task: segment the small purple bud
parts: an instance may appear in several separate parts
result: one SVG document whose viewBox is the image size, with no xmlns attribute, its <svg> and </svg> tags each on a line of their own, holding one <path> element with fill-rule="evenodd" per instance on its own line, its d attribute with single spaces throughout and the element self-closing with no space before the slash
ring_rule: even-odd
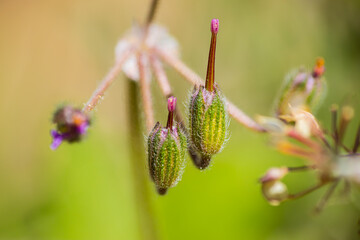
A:
<svg viewBox="0 0 360 240">
<path fill-rule="evenodd" d="M 167 124 L 167 128 L 171 131 L 173 130 L 173 120 L 174 116 L 173 118 L 174 111 L 176 107 L 176 101 L 177 101 L 176 97 L 175 97 L 172 96 L 168 98 L 168 111 L 169 111 Z"/>
<path fill-rule="evenodd" d="M 219 29 L 219 19 L 212 19 L 211 24 L 211 32 L 217 34 Z"/>
<path fill-rule="evenodd" d="M 56 124 L 56 130 L 51 130 L 51 134 L 53 138 L 53 141 L 50 147 L 53 150 L 57 149 L 63 141 L 72 142 L 76 142 L 81 140 L 84 135 L 85 135 L 90 124 L 90 120 L 88 116 L 79 109 L 74 108 L 70 106 L 65 106 L 58 109 L 55 113 L 53 119 L 53 123 Z"/>
</svg>

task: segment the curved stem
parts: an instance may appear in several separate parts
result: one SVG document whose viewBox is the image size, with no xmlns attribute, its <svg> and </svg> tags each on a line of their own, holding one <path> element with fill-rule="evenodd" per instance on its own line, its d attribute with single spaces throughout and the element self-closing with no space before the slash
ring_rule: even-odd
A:
<svg viewBox="0 0 360 240">
<path fill-rule="evenodd" d="M 119 60 L 117 60 L 114 66 L 113 66 L 105 77 L 98 86 L 96 90 L 95 90 L 93 94 L 85 105 L 82 110 L 83 112 L 88 113 L 94 109 L 103 97 L 105 93 L 105 92 L 110 86 L 121 71 L 124 63 L 128 58 L 129 57 L 133 50 L 134 49 L 128 49 Z"/>
</svg>

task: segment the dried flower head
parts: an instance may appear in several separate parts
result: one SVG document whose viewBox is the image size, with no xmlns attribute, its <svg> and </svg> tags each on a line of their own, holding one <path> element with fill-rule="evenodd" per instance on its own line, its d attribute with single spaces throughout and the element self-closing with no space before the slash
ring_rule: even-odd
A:
<svg viewBox="0 0 360 240">
<path fill-rule="evenodd" d="M 150 133 L 148 139 L 148 163 L 151 177 L 155 184 L 159 194 L 163 195 L 167 192 L 168 188 L 176 186 L 182 176 L 183 170 L 185 166 L 185 157 L 187 146 L 187 141 L 185 135 L 179 127 L 180 126 L 174 126 L 173 121 L 173 114 L 176 104 L 176 98 L 171 96 L 168 100 L 168 107 L 169 113 L 166 127 L 162 127 L 158 121 Z"/>
<path fill-rule="evenodd" d="M 53 141 L 51 145 L 51 149 L 55 150 L 64 141 L 71 142 L 69 143 L 80 141 L 86 133 L 90 123 L 89 117 L 79 109 L 74 108 L 71 106 L 65 106 L 58 109 L 55 113 L 53 117 L 53 123 L 56 124 L 56 130 L 51 130 L 51 134 L 53 138 Z"/>
</svg>

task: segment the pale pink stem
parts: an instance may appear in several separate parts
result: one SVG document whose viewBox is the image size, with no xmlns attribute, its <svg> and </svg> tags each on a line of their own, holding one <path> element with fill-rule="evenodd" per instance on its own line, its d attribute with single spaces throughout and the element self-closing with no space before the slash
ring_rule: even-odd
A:
<svg viewBox="0 0 360 240">
<path fill-rule="evenodd" d="M 128 58 L 132 52 L 134 50 L 132 49 L 128 49 L 119 60 L 116 61 L 114 66 L 113 66 L 105 77 L 98 86 L 91 97 L 85 105 L 82 110 L 84 113 L 88 113 L 94 109 L 103 97 L 106 91 L 110 86 L 121 71 L 124 63 Z"/>
<path fill-rule="evenodd" d="M 194 85 L 203 85 L 204 81 L 201 77 L 194 72 L 185 64 L 178 58 L 172 56 L 159 49 L 155 49 L 152 50 L 154 50 L 156 54 L 160 56 L 164 61 L 172 67 L 184 77 L 189 82 Z"/>
<path fill-rule="evenodd" d="M 172 56 L 159 49 L 154 48 L 153 51 L 158 55 L 168 64 L 172 67 L 184 77 L 189 82 L 194 85 L 203 85 L 204 81 L 202 78 L 193 71 L 185 64 L 178 58 Z M 227 100 L 227 109 L 229 114 L 237 121 L 246 127 L 252 130 L 260 132 L 266 132 L 266 130 L 242 111 L 234 105 L 234 104 Z"/>
<path fill-rule="evenodd" d="M 147 131 L 151 131 L 154 125 L 154 117 L 152 105 L 152 101 L 150 87 L 150 80 L 152 79 L 148 79 L 152 76 L 146 72 L 145 59 L 145 55 L 141 53 L 138 53 L 138 62 L 140 77 L 140 82 L 139 80 L 142 101 L 142 105 L 144 110 L 146 126 Z"/>
<path fill-rule="evenodd" d="M 157 81 L 165 97 L 169 97 L 172 93 L 171 87 L 169 82 L 165 71 L 162 65 L 162 64 L 156 56 L 152 55 L 151 58 L 151 62 L 154 73 Z"/>
<path fill-rule="evenodd" d="M 260 125 L 258 123 L 248 116 L 241 110 L 228 100 L 227 101 L 227 110 L 230 116 L 232 117 L 237 121 L 246 127 L 252 130 L 260 132 L 266 132 L 266 130 Z"/>
</svg>

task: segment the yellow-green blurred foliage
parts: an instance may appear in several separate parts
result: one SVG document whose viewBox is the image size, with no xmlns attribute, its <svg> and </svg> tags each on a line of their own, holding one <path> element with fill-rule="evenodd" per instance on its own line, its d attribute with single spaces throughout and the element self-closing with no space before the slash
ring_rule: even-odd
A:
<svg viewBox="0 0 360 240">
<path fill-rule="evenodd" d="M 87 139 L 80 144 L 64 144 L 56 151 L 50 151 L 51 114 L 59 103 L 68 102 L 82 106 L 113 63 L 115 43 L 136 19 L 143 22 L 150 0 L 126 0 L 0 0 L 0 239 L 90 240 L 139 239 L 139 231 L 127 141 L 126 84 L 124 76 L 119 77 L 95 113 L 95 119 Z M 350 104 L 355 107 L 357 122 L 360 114 L 359 101 L 360 80 L 360 2 L 356 0 L 291 0 L 245 1 L 231 0 L 216 1 L 210 0 L 161 0 L 156 22 L 165 25 L 180 42 L 184 61 L 203 77 L 205 75 L 210 38 L 209 25 L 210 18 L 219 17 L 221 27 L 217 46 L 216 78 L 227 97 L 252 116 L 269 114 L 273 101 L 285 75 L 291 68 L 303 65 L 311 68 L 317 56 L 323 56 L 326 61 L 329 94 L 318 116 L 325 127 L 329 125 L 329 107 L 331 103 Z M 358 221 L 360 214 L 360 198 L 356 191 L 347 199 L 335 195 L 321 215 L 312 215 L 312 209 L 325 190 L 321 190 L 299 200 L 285 203 L 278 207 L 271 207 L 262 197 L 257 179 L 271 166 L 303 164 L 300 160 L 282 155 L 267 145 L 266 136 L 251 132 L 232 120 L 231 125 L 231 138 L 223 152 L 216 156 L 210 169 L 200 173 L 189 160 L 182 181 L 164 197 L 157 196 L 154 189 L 150 198 L 154 201 L 158 232 L 163 239 L 357 239 Z M 192 88 L 169 68 L 169 78 L 180 103 L 187 100 L 188 91 Z M 311 174 L 300 173 L 285 179 L 293 192 L 302 189 L 316 182 Z M 156 117 L 165 124 L 164 112 L 165 104 L 154 83 Z M 354 137 L 355 122 L 348 131 L 349 142 Z"/>
</svg>

